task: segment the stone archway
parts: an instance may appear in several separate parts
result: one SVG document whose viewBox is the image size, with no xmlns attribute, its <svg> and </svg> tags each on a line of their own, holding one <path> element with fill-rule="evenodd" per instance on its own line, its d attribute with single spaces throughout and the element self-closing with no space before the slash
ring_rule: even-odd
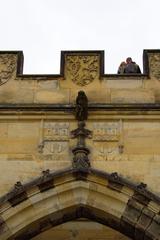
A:
<svg viewBox="0 0 160 240">
<path fill-rule="evenodd" d="M 160 239 L 160 198 L 147 190 L 145 184 L 136 185 L 122 178 L 116 173 L 109 174 L 91 168 L 87 170 L 67 169 L 61 171 L 50 173 L 49 170 L 43 172 L 42 176 L 24 185 L 17 183 L 12 191 L 0 199 L 0 235 L 2 240 L 12 239 L 21 240 L 29 239 L 52 227 L 68 221 L 83 217 L 110 227 L 133 239 Z"/>
</svg>

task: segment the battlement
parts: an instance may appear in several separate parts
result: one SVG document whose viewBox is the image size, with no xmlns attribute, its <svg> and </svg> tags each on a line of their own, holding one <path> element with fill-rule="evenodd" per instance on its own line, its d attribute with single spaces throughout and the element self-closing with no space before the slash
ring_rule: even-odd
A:
<svg viewBox="0 0 160 240">
<path fill-rule="evenodd" d="M 3 64 L 5 68 L 5 72 L 7 72 L 7 69 L 10 68 L 10 64 L 16 71 L 16 76 L 25 77 L 32 77 L 30 76 L 39 77 L 52 77 L 50 78 L 64 77 L 65 79 L 65 69 L 67 64 L 68 66 L 68 60 L 70 61 L 71 60 L 78 64 L 80 63 L 80 59 L 85 58 L 89 61 L 91 62 L 95 58 L 97 62 L 97 67 L 99 71 L 99 78 L 104 78 L 102 77 L 111 78 L 121 78 L 122 76 L 118 74 L 113 74 L 105 73 L 104 70 L 104 51 L 61 51 L 60 69 L 60 73 L 52 74 L 23 74 L 24 57 L 23 52 L 24 51 L 0 51 L 0 64 Z M 147 50 L 143 50 L 143 74 L 142 74 L 138 77 L 142 76 L 146 76 L 149 77 L 153 75 L 157 77 L 160 77 L 160 73 L 158 70 L 160 63 L 160 50 L 158 49 L 151 49 Z M 122 78 L 127 78 L 131 76 L 135 76 L 135 74 L 125 74 Z M 0 72 L 2 76 L 2 73 L 3 69 L 1 67 L 2 71 Z"/>
<path fill-rule="evenodd" d="M 89 97 L 91 102 L 102 103 L 146 103 L 159 103 L 160 99 L 160 50 L 143 50 L 143 74 L 109 74 L 104 72 L 104 51 L 61 51 L 60 73 L 52 74 L 23 74 L 23 65 L 24 59 L 22 51 L 0 51 L 0 103 L 37 103 L 42 103 L 53 104 L 64 103 L 68 104 L 72 102 L 77 94 L 77 92 L 83 88 Z M 102 92 L 98 96 L 97 92 Z"/>
</svg>

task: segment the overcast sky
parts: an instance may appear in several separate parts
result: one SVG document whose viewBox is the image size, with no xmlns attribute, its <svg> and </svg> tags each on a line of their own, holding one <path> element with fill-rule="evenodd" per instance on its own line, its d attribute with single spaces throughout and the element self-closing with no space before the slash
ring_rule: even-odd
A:
<svg viewBox="0 0 160 240">
<path fill-rule="evenodd" d="M 105 73 L 116 73 L 119 63 L 130 56 L 142 67 L 142 57 L 143 49 L 160 49 L 160 0 L 0 0 L 0 50 L 23 50 L 24 54 L 24 73 L 41 73 L 55 74 L 59 73 L 60 65 L 60 50 L 105 50 Z"/>
</svg>

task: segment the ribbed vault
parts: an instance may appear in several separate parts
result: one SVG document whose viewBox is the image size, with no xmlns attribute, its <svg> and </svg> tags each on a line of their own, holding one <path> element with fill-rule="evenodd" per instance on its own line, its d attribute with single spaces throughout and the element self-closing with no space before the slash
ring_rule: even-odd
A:
<svg viewBox="0 0 160 240">
<path fill-rule="evenodd" d="M 160 239 L 160 198 L 147 190 L 145 184 L 136 185 L 122 178 L 116 173 L 109 174 L 91 168 L 87 170 L 67 169 L 62 171 L 54 172 L 44 171 L 42 175 L 33 181 L 23 185 L 18 182 L 11 191 L 0 199 L 0 239 L 5 240 L 9 239 L 22 240 L 29 239 L 54 226 L 79 218 L 87 218 L 91 220 L 108 226 L 116 230 L 133 239 Z"/>
</svg>

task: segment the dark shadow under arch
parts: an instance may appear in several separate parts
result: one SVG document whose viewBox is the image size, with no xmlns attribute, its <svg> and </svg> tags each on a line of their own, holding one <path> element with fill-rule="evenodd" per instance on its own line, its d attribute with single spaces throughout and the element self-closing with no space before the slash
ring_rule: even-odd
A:
<svg viewBox="0 0 160 240">
<path fill-rule="evenodd" d="M 35 222 L 28 226 L 20 232 L 8 239 L 11 240 L 26 240 L 30 239 L 51 228 L 67 222 L 75 220 L 79 218 L 86 218 L 90 220 L 104 225 L 110 227 L 115 230 L 119 231 L 120 228 L 120 224 L 119 219 L 117 219 L 113 216 L 105 212 L 95 208 L 81 204 L 79 205 L 70 207 L 70 208 L 65 209 L 62 211 L 58 211 L 41 219 L 40 218 L 38 222 Z M 128 231 L 128 236 L 126 233 L 125 227 L 121 225 L 121 233 L 129 237 L 132 237 Z"/>
</svg>

